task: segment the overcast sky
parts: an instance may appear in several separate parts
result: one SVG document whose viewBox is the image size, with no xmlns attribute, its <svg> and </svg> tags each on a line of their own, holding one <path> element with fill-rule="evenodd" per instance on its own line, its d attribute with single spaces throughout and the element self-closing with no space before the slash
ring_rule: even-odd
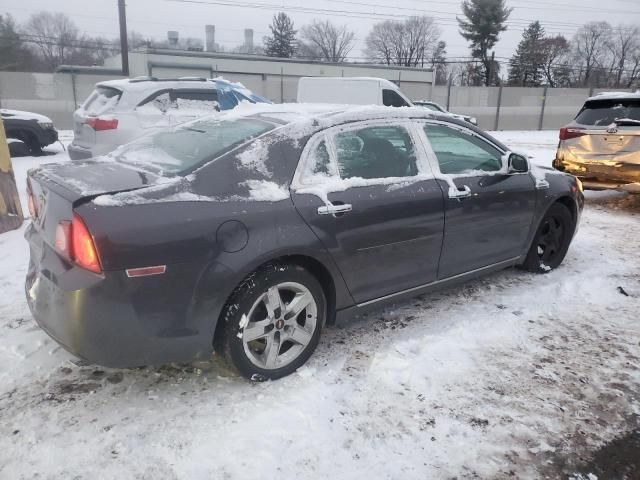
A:
<svg viewBox="0 0 640 480">
<path fill-rule="evenodd" d="M 354 58 L 363 56 L 364 39 L 373 24 L 387 18 L 398 19 L 411 15 L 429 15 L 435 17 L 443 33 L 442 37 L 447 43 L 448 57 L 467 57 L 469 53 L 467 44 L 457 31 L 456 15 L 460 15 L 460 0 L 315 0 L 311 1 L 299 0 L 189 0 L 195 3 L 185 3 L 178 0 L 127 0 L 128 29 L 156 39 L 165 39 L 167 30 L 178 30 L 181 37 L 204 37 L 204 24 L 216 25 L 216 42 L 228 49 L 243 43 L 243 28 L 254 28 L 256 44 L 268 31 L 268 26 L 274 13 L 284 11 L 291 15 L 297 29 L 314 18 L 327 19 L 339 24 L 347 24 L 356 34 L 356 45 L 350 56 Z M 540 20 L 548 33 L 571 37 L 580 24 L 595 20 L 606 20 L 615 25 L 619 23 L 640 23 L 640 0 L 507 0 L 507 4 L 513 8 L 507 32 L 503 33 L 496 49 L 496 57 L 510 57 L 525 26 L 533 20 Z M 19 22 L 26 21 L 30 15 L 41 10 L 60 11 L 69 15 L 83 32 L 93 36 L 118 37 L 117 0 L 0 0 L 0 13 L 10 13 Z M 295 11 L 296 7 L 323 10 L 313 13 Z"/>
</svg>

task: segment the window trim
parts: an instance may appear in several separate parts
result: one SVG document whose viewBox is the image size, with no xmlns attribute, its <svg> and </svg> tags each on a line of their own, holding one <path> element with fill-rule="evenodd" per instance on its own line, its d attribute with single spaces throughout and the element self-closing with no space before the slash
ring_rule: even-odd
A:
<svg viewBox="0 0 640 480">
<path fill-rule="evenodd" d="M 499 174 L 508 174 L 508 159 L 506 158 L 509 151 L 506 151 L 490 140 L 465 127 L 445 121 L 429 119 L 422 120 L 418 119 L 415 123 L 417 127 L 418 133 L 422 142 L 433 171 L 440 177 L 455 178 L 464 178 L 482 176 L 491 176 Z M 485 172 L 485 175 L 481 175 L 464 173 L 442 173 L 440 169 L 440 165 L 436 154 L 424 130 L 424 125 L 441 125 L 477 138 L 495 149 L 501 153 L 501 160 L 502 166 L 500 170 Z"/>
<path fill-rule="evenodd" d="M 398 177 L 385 177 L 370 179 L 366 179 L 367 185 L 390 185 L 404 183 L 408 181 L 419 181 L 435 179 L 434 171 L 426 150 L 415 123 L 413 119 L 400 119 L 392 121 L 381 119 L 375 119 L 338 125 L 327 128 L 313 135 L 304 148 L 295 171 L 291 185 L 292 191 L 309 188 L 310 184 L 303 183 L 303 175 L 312 159 L 313 152 L 324 139 L 330 158 L 330 164 L 333 175 L 327 177 L 327 181 L 322 184 L 338 181 L 346 182 L 350 179 L 344 179 L 340 177 L 334 138 L 335 134 L 376 126 L 387 127 L 399 126 L 405 128 L 414 146 L 418 171 L 417 175 Z"/>
</svg>

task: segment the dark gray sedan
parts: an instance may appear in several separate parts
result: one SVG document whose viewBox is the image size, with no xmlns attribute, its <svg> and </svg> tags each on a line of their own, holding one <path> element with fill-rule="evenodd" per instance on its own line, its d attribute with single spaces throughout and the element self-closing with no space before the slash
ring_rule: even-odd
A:
<svg viewBox="0 0 640 480">
<path fill-rule="evenodd" d="M 30 173 L 28 183 L 32 222 L 25 233 L 32 253 L 25 287 L 29 306 L 39 325 L 66 349 L 89 362 L 114 368 L 185 361 L 210 356 L 215 348 L 246 378 L 273 379 L 289 374 L 306 362 L 319 342 L 322 327 L 380 305 L 516 265 L 540 274 L 558 267 L 566 253 L 577 226 L 584 201 L 580 185 L 571 175 L 531 166 L 525 157 L 508 151 L 504 145 L 468 123 L 417 108 L 359 107 L 343 111 L 274 104 L 203 119 L 144 137 L 115 151 L 108 157 L 72 164 L 48 165 Z"/>
</svg>

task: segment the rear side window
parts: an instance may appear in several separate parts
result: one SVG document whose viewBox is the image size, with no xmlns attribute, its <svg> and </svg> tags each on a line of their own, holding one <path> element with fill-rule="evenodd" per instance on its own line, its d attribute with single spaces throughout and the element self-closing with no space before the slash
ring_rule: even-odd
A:
<svg viewBox="0 0 640 480">
<path fill-rule="evenodd" d="M 493 172 L 502 170 L 502 156 L 501 152 L 486 142 L 475 136 L 446 126 L 429 124 L 424 127 L 425 133 L 437 158 L 441 174 L 462 174 L 476 171 Z"/>
<path fill-rule="evenodd" d="M 208 89 L 206 90 L 174 90 L 173 93 L 174 106 L 179 110 L 209 110 L 213 111 L 219 109 L 219 100 L 217 91 L 213 89 Z"/>
<path fill-rule="evenodd" d="M 396 107 L 400 107 L 409 106 L 408 104 L 396 91 L 388 89 L 383 89 L 382 96 L 383 94 L 383 105 L 388 106 Z"/>
<path fill-rule="evenodd" d="M 619 119 L 628 119 L 640 121 L 640 100 L 630 99 L 617 99 L 613 100 L 596 100 L 586 102 L 584 106 L 575 119 L 576 122 L 583 125 L 598 126 L 607 126 Z"/>
<path fill-rule="evenodd" d="M 168 130 L 161 130 L 149 135 L 140 138 L 126 145 L 114 155 L 117 161 L 145 166 L 150 166 L 155 169 L 177 174 L 183 174 L 193 170 L 204 163 L 217 158 L 245 142 L 275 128 L 272 124 L 258 120 L 250 119 L 224 120 L 209 118 L 187 123 L 177 128 Z"/>
<path fill-rule="evenodd" d="M 400 126 L 369 127 L 337 133 L 334 138 L 339 172 L 343 179 L 354 177 L 368 179 L 415 176 L 418 172 L 413 143 L 407 130 Z"/>
<path fill-rule="evenodd" d="M 87 114 L 95 116 L 107 113 L 116 107 L 122 95 L 122 91 L 113 87 L 97 86 L 93 93 L 88 98 L 83 107 Z"/>
</svg>

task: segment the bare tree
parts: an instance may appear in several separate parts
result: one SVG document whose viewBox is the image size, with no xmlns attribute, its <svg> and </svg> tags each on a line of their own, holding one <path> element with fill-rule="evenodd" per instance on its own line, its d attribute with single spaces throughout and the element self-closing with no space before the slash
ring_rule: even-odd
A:
<svg viewBox="0 0 640 480">
<path fill-rule="evenodd" d="M 429 62 L 431 54 L 435 50 L 441 31 L 432 17 L 423 16 L 419 17 L 411 17 L 403 22 L 388 20 L 375 25 L 366 40 L 366 54 L 373 59 L 390 65 L 413 66 L 411 67 L 422 66 Z"/>
<path fill-rule="evenodd" d="M 542 70 L 546 83 L 551 87 L 568 86 L 569 80 L 569 69 L 568 60 L 571 50 L 570 44 L 565 37 L 561 35 L 544 38 L 541 43 Z"/>
<path fill-rule="evenodd" d="M 329 62 L 343 62 L 353 48 L 354 44 L 354 32 L 347 29 L 346 25 L 340 26 L 336 26 L 328 20 L 324 21 L 314 20 L 311 24 L 302 27 L 300 34 L 301 38 L 300 47 L 302 56 L 311 56 L 316 59 Z"/>
<path fill-rule="evenodd" d="M 576 60 L 582 69 L 584 73 L 581 80 L 584 85 L 588 85 L 592 83 L 592 78 L 596 70 L 603 67 L 604 60 L 606 55 L 608 43 L 610 41 L 612 28 L 608 22 L 603 21 L 601 22 L 590 22 L 579 28 L 574 37 L 573 42 L 575 56 Z"/>
<path fill-rule="evenodd" d="M 71 18 L 62 13 L 39 12 L 30 17 L 25 26 L 25 32 L 29 40 L 35 43 L 47 66 L 52 70 L 61 64 L 68 63 L 77 45 L 78 37 L 78 30 Z"/>
<path fill-rule="evenodd" d="M 614 86 L 618 87 L 622 86 L 622 82 L 624 74 L 629 63 L 632 63 L 632 57 L 635 51 L 640 49 L 640 27 L 636 26 L 618 25 L 613 31 L 610 39 L 609 46 L 613 59 L 612 63 L 613 77 L 612 82 Z"/>
</svg>

